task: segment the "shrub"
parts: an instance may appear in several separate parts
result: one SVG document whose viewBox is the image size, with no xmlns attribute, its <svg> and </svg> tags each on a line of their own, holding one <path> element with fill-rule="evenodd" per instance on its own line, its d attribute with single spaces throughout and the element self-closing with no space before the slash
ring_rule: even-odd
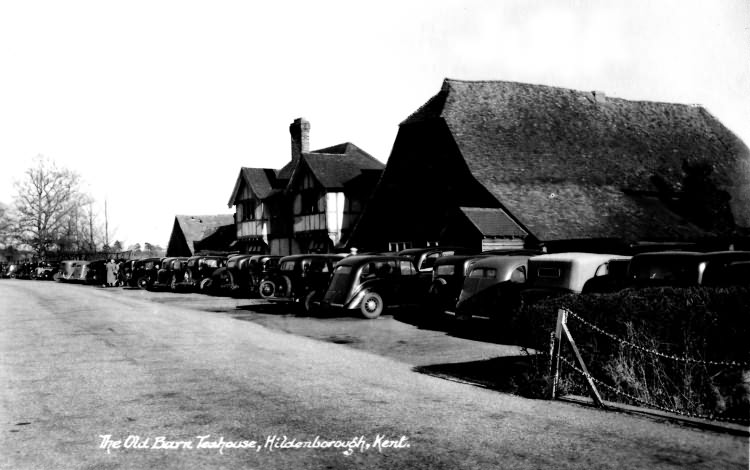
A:
<svg viewBox="0 0 750 470">
<path fill-rule="evenodd" d="M 629 289 L 609 294 L 567 295 L 524 306 L 511 316 L 508 327 L 524 346 L 545 353 L 549 351 L 550 332 L 555 330 L 558 308 L 566 308 L 582 319 L 619 338 L 649 351 L 655 351 L 670 356 L 695 359 L 700 362 L 677 361 L 645 352 L 597 332 L 573 316 L 568 319 L 568 326 L 592 376 L 638 399 L 631 399 L 598 387 L 604 399 L 639 405 L 646 403 L 685 413 L 736 419 L 747 421 L 750 414 L 750 353 L 750 287 L 706 288 L 702 287 L 680 288 L 661 287 L 644 289 Z M 566 380 L 561 387 L 561 392 L 586 393 L 585 379 L 568 367 L 564 367 Z M 540 383 L 548 374 L 548 362 L 538 359 L 533 383 Z M 572 360 L 569 347 L 564 342 L 564 356 Z M 722 365 L 731 362 L 742 363 L 744 367 Z M 538 395 L 538 391 L 528 394 Z"/>
</svg>

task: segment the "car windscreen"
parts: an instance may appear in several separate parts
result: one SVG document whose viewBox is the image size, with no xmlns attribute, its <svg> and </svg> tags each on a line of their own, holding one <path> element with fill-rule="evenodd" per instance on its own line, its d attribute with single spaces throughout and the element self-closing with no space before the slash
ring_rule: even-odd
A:
<svg viewBox="0 0 750 470">
<path fill-rule="evenodd" d="M 213 268 L 215 268 L 219 266 L 219 260 L 215 259 L 204 259 L 201 264 L 206 267 Z"/>
</svg>

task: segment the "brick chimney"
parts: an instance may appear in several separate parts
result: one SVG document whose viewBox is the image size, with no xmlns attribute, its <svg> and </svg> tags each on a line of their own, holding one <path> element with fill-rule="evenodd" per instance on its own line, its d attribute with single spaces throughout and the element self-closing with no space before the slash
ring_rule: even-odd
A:
<svg viewBox="0 0 750 470">
<path fill-rule="evenodd" d="M 292 160 L 297 161 L 303 153 L 309 152 L 309 138 L 310 124 L 305 118 L 298 118 L 293 121 L 289 128 L 291 136 L 291 142 Z"/>
</svg>

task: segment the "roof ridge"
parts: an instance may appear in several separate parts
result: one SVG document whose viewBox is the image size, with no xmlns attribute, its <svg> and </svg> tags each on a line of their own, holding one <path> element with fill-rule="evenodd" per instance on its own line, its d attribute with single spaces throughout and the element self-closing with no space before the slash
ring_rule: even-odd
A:
<svg viewBox="0 0 750 470">
<path fill-rule="evenodd" d="M 606 96 L 607 100 L 620 100 L 632 103 L 675 105 L 684 106 L 693 108 L 706 109 L 704 105 L 699 103 L 685 103 L 679 102 L 624 98 L 614 95 L 609 95 L 606 90 L 600 88 L 593 90 L 587 90 L 556 85 L 551 85 L 547 84 L 506 80 L 477 80 L 457 79 L 445 77 L 444 82 L 444 86 L 452 82 L 468 84 L 497 84 L 520 85 L 560 90 L 579 93 L 592 93 L 595 91 L 602 91 Z"/>
</svg>

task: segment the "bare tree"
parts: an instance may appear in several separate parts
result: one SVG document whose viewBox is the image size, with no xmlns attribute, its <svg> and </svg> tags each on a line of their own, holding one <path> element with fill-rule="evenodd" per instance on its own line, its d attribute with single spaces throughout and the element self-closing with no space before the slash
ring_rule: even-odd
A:
<svg viewBox="0 0 750 470">
<path fill-rule="evenodd" d="M 80 178 L 78 174 L 68 169 L 59 167 L 51 160 L 40 156 L 35 159 L 35 165 L 27 170 L 23 179 L 15 184 L 17 194 L 14 201 L 15 217 L 14 231 L 17 238 L 24 243 L 30 245 L 37 255 L 44 256 L 51 247 L 56 246 L 70 226 L 71 217 L 86 197 L 80 190 Z"/>
<path fill-rule="evenodd" d="M 6 248 L 10 241 L 12 236 L 12 232 L 13 222 L 8 206 L 0 202 L 0 248 Z"/>
</svg>

